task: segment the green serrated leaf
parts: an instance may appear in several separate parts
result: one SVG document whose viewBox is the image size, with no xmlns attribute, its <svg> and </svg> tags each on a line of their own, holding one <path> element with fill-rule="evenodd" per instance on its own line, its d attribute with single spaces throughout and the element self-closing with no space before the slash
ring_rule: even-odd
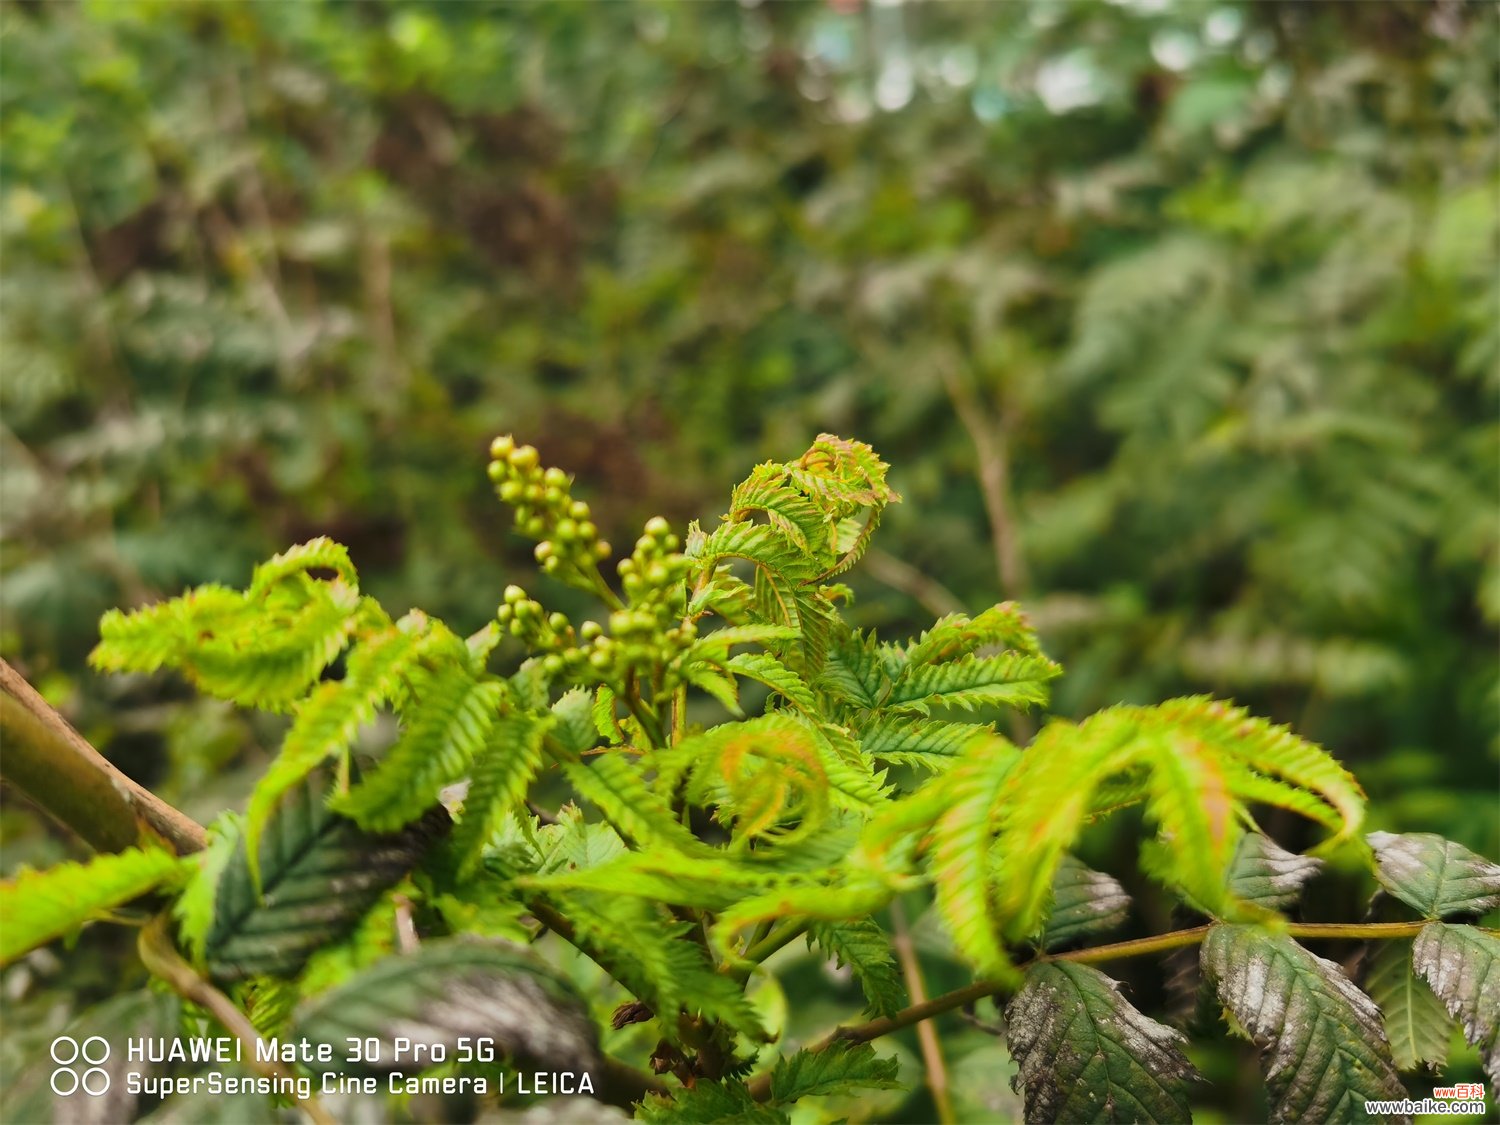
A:
<svg viewBox="0 0 1500 1125">
<path fill-rule="evenodd" d="M 581 754 L 597 745 L 600 737 L 600 732 L 595 722 L 593 695 L 587 688 L 576 687 L 565 692 L 551 708 L 555 721 L 551 731 L 552 737 L 570 753 Z"/>
<path fill-rule="evenodd" d="M 1141 1014 L 1123 999 L 1116 982 L 1088 966 L 1060 961 L 1036 965 L 1026 971 L 1024 986 L 1006 1008 L 1007 1042 L 1020 1070 L 1013 1082 L 1024 1098 L 1026 1122 L 1190 1122 L 1188 1091 L 1197 1074 L 1180 1049 L 1184 1041 L 1180 1033 Z"/>
<path fill-rule="evenodd" d="M 1263 1049 L 1262 1063 L 1272 1098 L 1272 1121 L 1281 1122 L 1363 1120 L 1365 1100 L 1405 1099 L 1406 1095 L 1390 1053 L 1377 1007 L 1346 976 L 1337 964 L 1309 953 L 1289 938 L 1249 925 L 1215 925 L 1202 946 L 1200 963 L 1222 1002 Z"/>
<path fill-rule="evenodd" d="M 1320 872 L 1324 862 L 1314 857 L 1296 854 L 1282 848 L 1264 834 L 1252 832 L 1241 836 L 1229 868 L 1228 885 L 1231 894 L 1244 901 L 1270 910 L 1285 911 L 1297 902 L 1306 883 Z"/>
<path fill-rule="evenodd" d="M 1493 1084 L 1500 1085 L 1500 936 L 1478 927 L 1434 922 L 1423 927 L 1413 943 L 1413 965 L 1447 1010 L 1462 1026 L 1466 1040 L 1479 1050 L 1485 1071 Z"/>
<path fill-rule="evenodd" d="M 804 1050 L 778 1060 L 770 1078 L 771 1101 L 786 1104 L 807 1097 L 849 1094 L 861 1089 L 900 1089 L 902 1084 L 897 1080 L 900 1065 L 895 1058 L 880 1059 L 868 1043 L 836 1041 L 821 1051 Z"/>
<path fill-rule="evenodd" d="M 659 1094 L 651 1094 L 642 1102 L 635 1119 L 653 1125 L 765 1125 L 787 1125 L 789 1118 L 781 1109 L 756 1102 L 742 1082 L 731 1079 L 723 1082 L 698 1081 L 691 1089 L 677 1089 L 670 1098 Z"/>
<path fill-rule="evenodd" d="M 1080 938 L 1112 931 L 1124 923 L 1129 914 L 1130 898 L 1123 886 L 1111 876 L 1091 869 L 1071 855 L 1064 855 L 1053 878 L 1052 905 L 1041 939 L 1042 948 L 1053 950 L 1072 943 Z"/>
<path fill-rule="evenodd" d="M 734 673 L 757 681 L 765 685 L 784 698 L 805 715 L 815 718 L 820 714 L 818 702 L 802 679 L 770 654 L 758 653 L 740 653 L 726 662 L 725 668 Z"/>
<path fill-rule="evenodd" d="M 976 725 L 972 723 L 948 722 L 901 716 L 894 716 L 873 721 L 860 730 L 859 739 L 862 750 L 871 757 L 893 764 L 916 766 L 934 773 L 943 772 L 954 763 L 977 734 L 994 732 L 993 724 Z"/>
<path fill-rule="evenodd" d="M 476 681 L 465 667 L 444 665 L 437 668 L 413 670 L 411 694 L 403 710 L 403 733 L 376 768 L 358 784 L 332 800 L 333 807 L 366 829 L 380 832 L 394 830 L 417 819 L 438 803 L 441 790 L 461 777 L 487 741 L 504 697 L 505 686 L 497 681 Z"/>
<path fill-rule="evenodd" d="M 1429 918 L 1435 919 L 1456 915 L 1481 915 L 1500 905 L 1500 865 L 1492 863 L 1459 844 L 1430 833 L 1397 834 L 1376 832 L 1367 837 L 1377 861 L 1376 876 L 1385 890 Z"/>
<path fill-rule="evenodd" d="M 415 952 L 386 958 L 333 991 L 321 995 L 302 1008 L 295 1019 L 296 1033 L 315 1043 L 333 1044 L 335 1061 L 320 1067 L 345 1072 L 385 1073 L 394 1070 L 421 1068 L 396 1054 L 393 1043 L 398 1036 L 433 1048 L 441 1046 L 454 1058 L 460 1038 L 490 1037 L 513 1064 L 597 1074 L 600 1063 L 595 1029 L 586 1004 L 567 983 L 518 946 L 463 938 L 449 938 L 425 943 Z M 345 1062 L 347 1039 L 380 1040 L 379 1060 L 355 1066 Z"/>
<path fill-rule="evenodd" d="M 358 584 L 357 574 L 350 558 L 347 548 L 325 537 L 317 537 L 305 543 L 294 546 L 255 567 L 248 593 L 258 596 L 267 593 L 274 585 L 292 576 L 319 569 L 332 571 L 349 586 L 357 590 Z"/>
<path fill-rule="evenodd" d="M 23 954 L 58 937 L 76 931 L 84 925 L 178 877 L 184 871 L 184 861 L 163 848 L 130 848 L 115 854 L 101 854 L 84 863 L 66 862 L 42 871 L 23 869 L 14 877 L 0 883 L 0 964 L 6 964 Z"/>
<path fill-rule="evenodd" d="M 220 980 L 238 980 L 257 975 L 290 976 L 300 970 L 314 951 L 348 934 L 383 891 L 409 871 L 434 835 L 447 825 L 447 814 L 437 809 L 428 818 L 392 835 L 370 835 L 326 806 L 327 779 L 317 774 L 282 795 L 267 821 L 258 845 L 261 894 L 257 892 L 246 856 L 246 841 L 240 839 L 217 881 L 212 922 L 203 940 L 204 957 L 211 975 Z"/>
<path fill-rule="evenodd" d="M 1370 954 L 1364 983 L 1365 990 L 1380 1010 L 1396 1066 L 1405 1072 L 1426 1064 L 1441 1067 L 1446 1060 L 1453 1023 L 1442 1003 L 1423 980 L 1414 973 L 1412 960 L 1413 944 L 1411 940 L 1381 941 Z"/>
<path fill-rule="evenodd" d="M 470 875 L 482 861 L 485 847 L 503 819 L 525 799 L 528 786 L 544 761 L 542 741 L 552 721 L 523 714 L 503 717 L 493 725 L 487 745 L 472 767 L 469 789 L 465 797 L 463 814 L 453 833 L 453 848 L 459 859 L 460 876 Z"/>
<path fill-rule="evenodd" d="M 1004 704 L 1019 708 L 1046 703 L 1050 695 L 1049 682 L 1061 674 L 1061 667 L 1044 657 L 1010 652 L 990 657 L 970 655 L 948 663 L 909 666 L 895 682 L 882 704 L 892 710 L 925 713 L 936 706 L 969 709 L 984 705 Z"/>
<path fill-rule="evenodd" d="M 879 1016 L 889 1016 L 906 1006 L 909 999 L 891 949 L 889 937 L 872 918 L 838 921 L 814 921 L 809 927 L 808 938 L 839 964 L 848 966 L 865 995 L 867 1010 Z"/>
</svg>

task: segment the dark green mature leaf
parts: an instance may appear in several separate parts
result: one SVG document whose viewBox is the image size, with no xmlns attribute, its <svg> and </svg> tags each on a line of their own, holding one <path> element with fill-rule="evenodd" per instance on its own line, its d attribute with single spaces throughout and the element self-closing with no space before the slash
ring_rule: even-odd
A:
<svg viewBox="0 0 1500 1125">
<path fill-rule="evenodd" d="M 1246 902 L 1272 910 L 1285 911 L 1296 903 L 1305 884 L 1318 873 L 1323 864 L 1320 859 L 1288 852 L 1262 833 L 1247 833 L 1240 840 L 1230 866 L 1228 883 L 1231 894 Z"/>
<path fill-rule="evenodd" d="M 4 964 L 38 946 L 77 929 L 114 908 L 128 903 L 178 875 L 183 869 L 183 861 L 162 847 L 131 848 L 117 854 L 97 856 L 85 863 L 67 862 L 43 871 L 23 869 L 13 878 L 0 883 L 0 963 Z"/>
<path fill-rule="evenodd" d="M 460 1038 L 491 1037 L 512 1063 L 579 1072 L 596 1072 L 600 1062 L 595 1029 L 584 1000 L 568 985 L 519 946 L 463 938 L 450 938 L 426 943 L 414 953 L 386 958 L 335 990 L 318 997 L 300 1011 L 295 1022 L 297 1033 L 316 1043 L 330 1043 L 336 1048 L 333 1069 L 346 1070 L 346 1038 L 376 1038 L 383 1044 L 378 1062 L 367 1062 L 361 1069 L 378 1073 L 411 1066 L 411 1060 L 396 1058 L 392 1043 L 399 1036 L 421 1044 L 445 1046 L 452 1058 Z"/>
<path fill-rule="evenodd" d="M 1042 947 L 1051 950 L 1067 945 L 1083 937 L 1113 931 L 1127 919 L 1131 899 L 1121 884 L 1111 876 L 1091 869 L 1071 855 L 1064 855 L 1053 881 L 1053 904 L 1042 935 Z"/>
<path fill-rule="evenodd" d="M 1432 923 L 1422 929 L 1413 943 L 1413 965 L 1453 1017 L 1462 1024 L 1466 1040 L 1480 1050 L 1484 1068 L 1492 1083 L 1500 1085 L 1500 936 L 1473 926 Z"/>
<path fill-rule="evenodd" d="M 1024 986 L 1006 1008 L 1007 1041 L 1020 1070 L 1012 1083 L 1024 1095 L 1027 1122 L 1107 1122 L 1126 1121 L 1185 1122 L 1191 1120 L 1187 1090 L 1196 1073 L 1179 1048 L 1184 1038 L 1176 1031 L 1141 1014 L 1123 999 L 1117 983 L 1090 967 L 1063 961 L 1038 964 L 1026 971 Z"/>
<path fill-rule="evenodd" d="M 210 974 L 220 980 L 239 980 L 257 974 L 287 976 L 299 971 L 313 952 L 348 933 L 384 890 L 409 872 L 433 836 L 447 827 L 447 813 L 440 809 L 393 835 L 372 835 L 326 807 L 327 778 L 320 771 L 281 795 L 267 820 L 258 843 L 260 895 L 247 860 L 246 841 L 240 839 L 217 881 L 212 921 L 202 941 Z M 199 876 L 213 879 L 211 868 Z M 188 933 L 190 945 L 198 939 Z"/>
<path fill-rule="evenodd" d="M 1345 976 L 1338 964 L 1313 955 L 1289 938 L 1249 925 L 1217 925 L 1210 932 L 1201 950 L 1202 966 L 1223 1004 L 1264 1050 L 1262 1062 L 1272 1097 L 1272 1119 L 1279 1122 L 1364 1120 L 1364 1100 L 1403 1099 L 1406 1095 L 1389 1052 L 1377 1007 Z"/>
<path fill-rule="evenodd" d="M 802 1050 L 791 1056 L 779 1058 L 772 1074 L 770 1087 L 772 1100 L 779 1103 L 791 1103 L 802 1097 L 821 1096 L 851 1093 L 859 1089 L 902 1088 L 898 1080 L 899 1062 L 894 1058 L 880 1059 L 870 1044 L 838 1041 L 821 1051 Z"/>
<path fill-rule="evenodd" d="M 809 939 L 838 962 L 849 967 L 865 996 L 868 1011 L 881 1016 L 891 1015 L 907 1005 L 907 993 L 890 947 L 890 939 L 872 918 L 843 921 L 815 921 L 809 927 Z"/>
<path fill-rule="evenodd" d="M 698 1082 L 693 1088 L 675 1090 L 671 1099 L 657 1094 L 648 1095 L 635 1116 L 637 1120 L 655 1125 L 762 1125 L 784 1125 L 790 1120 L 782 1109 L 756 1102 L 742 1082 L 731 1079 L 723 1082 Z"/>
<path fill-rule="evenodd" d="M 1395 1063 L 1401 1071 L 1412 1070 L 1423 1064 L 1442 1065 L 1446 1060 L 1453 1022 L 1439 999 L 1413 969 L 1413 943 L 1410 939 L 1380 942 L 1371 954 L 1364 982 L 1365 990 L 1380 1009 Z"/>
<path fill-rule="evenodd" d="M 1461 845 L 1430 833 L 1394 834 L 1376 831 L 1367 837 L 1377 859 L 1377 878 L 1388 892 L 1430 918 L 1440 918 L 1458 914 L 1480 915 L 1500 905 L 1500 866 L 1490 862 Z"/>
</svg>

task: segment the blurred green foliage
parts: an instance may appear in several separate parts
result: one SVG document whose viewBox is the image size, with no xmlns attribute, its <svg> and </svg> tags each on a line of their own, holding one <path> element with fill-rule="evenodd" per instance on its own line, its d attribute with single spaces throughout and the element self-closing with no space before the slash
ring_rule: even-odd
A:
<svg viewBox="0 0 1500 1125">
<path fill-rule="evenodd" d="M 1494 6 L 1450 0 L 1350 4 L 1019 0 L 1003 4 L 200 3 L 103 0 L 0 8 L 0 151 L 3 650 L 116 761 L 202 819 L 242 801 L 272 734 L 167 682 L 104 682 L 83 670 L 100 613 L 207 581 L 243 582 L 255 560 L 319 533 L 349 544 L 368 588 L 397 611 L 416 604 L 465 629 L 480 626 L 529 551 L 509 534 L 482 474 L 489 438 L 513 430 L 576 474 L 619 541 L 648 514 L 702 518 L 749 463 L 803 447 L 822 429 L 867 439 L 898 467 L 884 550 L 853 575 L 862 620 L 900 631 L 941 609 L 1020 597 L 1066 670 L 1054 709 L 1066 715 L 1202 689 L 1232 697 L 1326 745 L 1367 783 L 1381 829 L 1435 829 L 1493 856 L 1500 848 L 1496 739 L 1500 540 L 1495 501 L 1500 365 L 1496 119 L 1500 21 Z M 56 854 L 10 807 L 4 822 L 8 864 Z"/>
</svg>

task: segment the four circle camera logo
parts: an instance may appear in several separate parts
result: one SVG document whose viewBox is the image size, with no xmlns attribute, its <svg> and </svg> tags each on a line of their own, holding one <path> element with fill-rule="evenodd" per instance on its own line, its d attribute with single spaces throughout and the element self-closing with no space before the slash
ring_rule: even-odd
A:
<svg viewBox="0 0 1500 1125">
<path fill-rule="evenodd" d="M 87 1037 L 81 1042 L 69 1036 L 60 1036 L 51 1043 L 51 1057 L 58 1066 L 51 1075 L 50 1087 L 58 1096 L 69 1096 L 81 1089 L 87 1094 L 97 1097 L 109 1091 L 111 1080 L 109 1073 L 100 1065 L 109 1059 L 111 1051 L 110 1043 L 100 1035 Z"/>
</svg>

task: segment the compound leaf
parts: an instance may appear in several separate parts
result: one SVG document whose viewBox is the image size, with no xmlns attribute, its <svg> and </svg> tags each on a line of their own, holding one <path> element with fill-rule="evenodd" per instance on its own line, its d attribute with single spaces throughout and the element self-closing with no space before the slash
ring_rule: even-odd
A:
<svg viewBox="0 0 1500 1125">
<path fill-rule="evenodd" d="M 675 1090 L 670 1098 L 659 1094 L 649 1094 L 640 1107 L 635 1119 L 652 1125 L 785 1125 L 790 1120 L 782 1109 L 756 1102 L 742 1082 L 730 1079 L 723 1082 L 698 1081 L 692 1088 Z"/>
<path fill-rule="evenodd" d="M 1202 947 L 1201 962 L 1222 1003 L 1263 1049 L 1262 1064 L 1272 1096 L 1272 1121 L 1362 1120 L 1364 1100 L 1404 1099 L 1406 1095 L 1394 1065 L 1376 1005 L 1349 980 L 1337 964 L 1311 954 L 1289 938 L 1251 925 L 1214 925 Z"/>
<path fill-rule="evenodd" d="M 1143 1015 L 1124 1000 L 1116 982 L 1088 966 L 1059 961 L 1036 965 L 1026 972 L 1024 986 L 1006 1008 L 1007 1041 L 1020 1070 L 1013 1081 L 1024 1100 L 1027 1122 L 1190 1122 L 1188 1088 L 1196 1073 L 1180 1049 L 1183 1038 L 1178 1032 Z"/>
</svg>

